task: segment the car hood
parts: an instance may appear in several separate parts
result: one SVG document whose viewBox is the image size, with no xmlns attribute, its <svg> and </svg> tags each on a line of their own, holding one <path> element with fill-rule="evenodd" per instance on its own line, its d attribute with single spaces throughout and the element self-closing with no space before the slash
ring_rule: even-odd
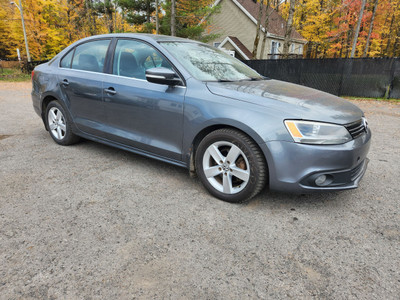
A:
<svg viewBox="0 0 400 300">
<path fill-rule="evenodd" d="M 320 91 L 310 88 L 286 82 L 275 80 L 263 80 L 259 81 L 218 82 L 208 82 L 207 86 L 211 93 L 222 96 L 259 105 L 282 112 L 285 118 L 289 118 L 309 120 L 342 124 L 350 123 L 358 120 L 363 116 L 363 112 L 355 105 L 339 97 Z"/>
</svg>

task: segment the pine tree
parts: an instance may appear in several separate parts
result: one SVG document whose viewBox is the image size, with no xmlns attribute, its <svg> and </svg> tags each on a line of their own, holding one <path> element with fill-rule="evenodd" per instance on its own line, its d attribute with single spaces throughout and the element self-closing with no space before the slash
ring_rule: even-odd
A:
<svg viewBox="0 0 400 300">
<path fill-rule="evenodd" d="M 142 32 L 153 32 L 154 26 L 152 20 L 153 15 L 156 9 L 156 4 L 154 0 L 118 0 L 118 4 L 125 13 L 126 19 L 127 22 L 134 25 L 143 25 Z"/>
</svg>

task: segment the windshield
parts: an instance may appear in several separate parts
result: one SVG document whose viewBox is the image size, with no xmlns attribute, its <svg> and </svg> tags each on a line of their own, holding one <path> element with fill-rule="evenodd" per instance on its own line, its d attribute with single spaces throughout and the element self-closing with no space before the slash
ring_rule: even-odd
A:
<svg viewBox="0 0 400 300">
<path fill-rule="evenodd" d="M 206 44 L 187 42 L 162 42 L 162 44 L 186 69 L 194 78 L 203 81 L 227 81 L 254 80 L 263 79 L 263 77 L 243 63 L 223 51 L 207 45 Z"/>
</svg>

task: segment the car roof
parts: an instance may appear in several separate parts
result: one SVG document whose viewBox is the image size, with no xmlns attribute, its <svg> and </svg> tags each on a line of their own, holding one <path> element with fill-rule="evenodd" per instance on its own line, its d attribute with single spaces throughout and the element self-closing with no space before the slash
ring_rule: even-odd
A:
<svg viewBox="0 0 400 300">
<path fill-rule="evenodd" d="M 111 34 L 105 34 L 92 36 L 85 39 L 86 40 L 102 38 L 108 37 L 111 38 L 115 37 L 118 38 L 137 38 L 145 40 L 150 41 L 150 40 L 158 42 L 166 41 L 171 42 L 175 41 L 186 42 L 197 42 L 192 40 L 178 37 L 171 36 L 161 35 L 142 33 L 113 33 Z"/>
</svg>

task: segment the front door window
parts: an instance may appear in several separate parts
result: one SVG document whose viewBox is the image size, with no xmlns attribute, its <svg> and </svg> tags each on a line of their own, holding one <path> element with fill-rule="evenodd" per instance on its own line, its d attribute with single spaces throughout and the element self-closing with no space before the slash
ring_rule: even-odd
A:
<svg viewBox="0 0 400 300">
<path fill-rule="evenodd" d="M 145 71 L 150 68 L 161 67 L 172 69 L 171 65 L 169 63 L 164 57 L 160 55 L 158 51 L 145 43 L 133 40 L 119 40 L 116 47 L 113 64 L 113 74 L 115 75 L 140 79 L 146 79 L 145 75 Z"/>
</svg>

